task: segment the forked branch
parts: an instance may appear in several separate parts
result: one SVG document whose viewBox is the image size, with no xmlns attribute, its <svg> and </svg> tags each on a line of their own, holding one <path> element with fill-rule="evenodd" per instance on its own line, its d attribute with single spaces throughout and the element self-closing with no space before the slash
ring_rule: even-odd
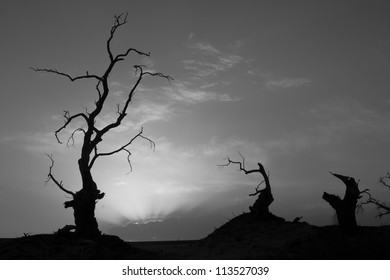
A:
<svg viewBox="0 0 390 280">
<path fill-rule="evenodd" d="M 71 116 L 69 112 L 70 111 L 64 111 L 64 115 L 65 121 L 64 125 L 57 130 L 55 132 L 55 136 L 58 142 L 58 143 L 62 144 L 63 142 L 59 140 L 58 133 L 60 132 L 68 126 L 72 121 L 73 120 L 79 117 L 80 117 L 84 118 L 88 125 L 89 121 L 89 120 L 87 116 L 83 113 L 79 113 Z M 72 137 L 74 133 L 73 133 L 71 137 Z M 69 143 L 69 138 L 68 141 Z"/>
<path fill-rule="evenodd" d="M 52 171 L 52 169 L 54 165 L 54 161 L 52 155 L 46 154 L 49 158 L 51 162 L 51 164 L 49 168 L 49 171 L 47 179 L 45 183 L 47 184 L 49 181 L 53 181 L 60 189 L 66 193 L 71 195 L 73 196 L 76 194 L 71 191 L 67 190 L 63 185 L 61 180 L 60 182 L 53 176 Z"/>
<path fill-rule="evenodd" d="M 263 191 L 265 190 L 263 189 L 259 189 L 259 187 L 266 181 L 264 180 L 262 181 L 256 186 L 255 191 L 254 193 L 248 195 L 251 196 L 255 196 L 259 194 Z"/>
<path fill-rule="evenodd" d="M 360 203 L 359 208 L 360 206 L 361 209 L 362 205 L 368 204 L 372 204 L 377 208 L 378 212 L 377 217 L 381 218 L 383 216 L 390 214 L 390 206 L 388 203 L 381 201 L 377 199 L 372 196 L 368 189 L 365 190 L 360 193 L 365 193 L 368 197 L 366 201 Z M 388 172 L 387 171 L 386 175 L 379 178 L 379 183 L 388 188 L 390 188 L 390 184 L 388 182 L 390 179 L 390 173 Z"/>
<path fill-rule="evenodd" d="M 155 76 L 167 79 L 169 83 L 173 79 L 168 75 L 163 74 L 158 72 L 157 73 L 153 73 L 146 71 L 144 71 L 142 66 L 140 65 L 136 65 L 134 66 L 135 70 L 135 74 L 138 75 L 137 81 L 135 82 L 133 86 L 130 90 L 128 94 L 127 99 L 125 100 L 123 108 L 122 107 L 121 109 L 119 104 L 117 104 L 117 112 L 118 116 L 115 122 L 110 123 L 100 130 L 96 139 L 96 142 L 106 133 L 112 129 L 117 127 L 121 124 L 122 120 L 126 117 L 127 113 L 126 113 L 129 106 L 131 102 L 136 90 L 140 83 L 142 79 L 145 75 Z"/>
<path fill-rule="evenodd" d="M 387 172 L 386 175 L 379 178 L 379 183 L 380 183 L 384 186 L 390 189 L 390 172 Z"/>
<path fill-rule="evenodd" d="M 83 132 L 85 136 L 86 131 L 82 128 L 78 128 L 74 130 L 71 134 L 67 141 L 66 145 L 68 146 L 66 147 L 70 147 L 70 146 L 74 147 L 74 143 L 75 143 L 74 137 L 75 133 L 79 132 Z"/>
<path fill-rule="evenodd" d="M 128 154 L 127 156 L 127 160 L 129 164 L 130 168 L 130 173 L 132 170 L 132 166 L 130 160 L 131 152 L 126 148 L 129 146 L 138 138 L 142 138 L 150 143 L 152 149 L 155 150 L 155 142 L 149 138 L 143 135 L 143 128 L 141 128 L 141 130 L 132 138 L 124 145 L 110 152 L 100 153 L 97 152 L 97 149 L 95 149 L 95 153 L 89 165 L 89 168 L 92 168 L 97 158 L 101 157 L 102 156 L 108 156 L 124 151 Z"/>
</svg>

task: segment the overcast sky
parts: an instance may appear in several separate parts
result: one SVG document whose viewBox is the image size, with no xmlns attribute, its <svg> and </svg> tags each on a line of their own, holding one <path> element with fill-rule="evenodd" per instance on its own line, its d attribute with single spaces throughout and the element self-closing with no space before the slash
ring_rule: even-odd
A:
<svg viewBox="0 0 390 280">
<path fill-rule="evenodd" d="M 98 186 L 107 196 L 97 204 L 97 216 L 101 225 L 116 224 L 122 225 L 132 221 L 215 214 L 230 216 L 246 211 L 255 199 L 248 196 L 261 179 L 256 174 L 246 175 L 231 167 L 221 169 L 217 167 L 227 156 L 239 161 L 239 150 L 245 157 L 248 170 L 261 161 L 269 172 L 275 200 L 271 207 L 272 212 L 289 220 L 301 215 L 309 223 L 321 225 L 332 223 L 333 210 L 321 197 L 324 191 L 344 195 L 345 187 L 327 171 L 339 173 L 360 179 L 360 188 L 370 188 L 382 199 L 390 201 L 390 193 L 377 183 L 379 177 L 389 171 L 390 109 L 390 2 L 384 1 L 171 1 L 2 1 L 0 12 L 1 51 L 0 156 L 0 236 L 19 236 L 26 232 L 38 233 L 50 232 L 73 222 L 73 212 L 61 205 L 68 197 L 53 184 L 44 185 L 50 162 L 45 153 L 53 154 L 55 162 L 53 172 L 70 190 L 79 190 L 80 182 L 77 166 L 81 137 L 76 138 L 75 148 L 68 148 L 55 142 L 54 131 L 63 125 L 63 109 L 75 113 L 91 108 L 96 95 L 94 84 L 89 82 L 71 82 L 64 77 L 34 72 L 29 67 L 54 68 L 72 75 L 83 75 L 87 71 L 101 75 L 105 70 L 109 61 L 105 46 L 115 14 L 128 11 L 128 23 L 119 29 L 112 43 L 113 52 L 117 53 L 133 47 L 152 55 L 147 59 L 131 55 L 110 75 L 111 95 L 98 124 L 106 123 L 115 117 L 115 104 L 123 100 L 134 79 L 133 64 L 144 64 L 152 71 L 160 71 L 175 78 L 170 84 L 164 79 L 146 77 L 139 88 L 123 126 L 104 138 L 102 149 L 107 151 L 124 143 L 143 127 L 145 135 L 156 141 L 156 151 L 152 151 L 147 142 L 139 141 L 131 148 L 133 171 L 130 175 L 125 153 L 109 158 L 100 158 L 93 171 Z M 387 221 L 376 219 L 370 207 L 358 218 L 360 224 L 381 224 Z M 69 135 L 65 132 L 59 136 L 65 141 Z"/>
</svg>

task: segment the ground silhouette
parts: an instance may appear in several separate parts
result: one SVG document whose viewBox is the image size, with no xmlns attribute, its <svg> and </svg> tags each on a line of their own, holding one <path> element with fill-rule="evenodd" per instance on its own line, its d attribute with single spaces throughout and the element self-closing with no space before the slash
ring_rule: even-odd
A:
<svg viewBox="0 0 390 280">
<path fill-rule="evenodd" d="M 388 241 L 390 234 L 390 226 L 372 227 L 359 226 L 356 232 L 352 234 L 344 231 L 337 226 L 317 227 L 304 222 L 291 222 L 280 220 L 262 220 L 252 213 L 243 213 L 229 221 L 201 240 L 185 241 L 150 242 L 125 242 L 118 237 L 104 234 L 95 240 L 77 237 L 74 233 L 70 232 L 66 234 L 45 234 L 28 236 L 12 239 L 0 240 L 0 259 L 141 259 L 263 259 L 321 260 L 328 259 L 390 259 L 390 245 Z"/>
</svg>

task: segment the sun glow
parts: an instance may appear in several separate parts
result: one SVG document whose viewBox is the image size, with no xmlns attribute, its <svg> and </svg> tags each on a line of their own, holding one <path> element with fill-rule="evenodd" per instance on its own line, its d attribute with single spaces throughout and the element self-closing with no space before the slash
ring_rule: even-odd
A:
<svg viewBox="0 0 390 280">
<path fill-rule="evenodd" d="M 234 186 L 241 188 L 242 182 L 236 172 L 220 172 L 216 164 L 229 154 L 228 151 L 241 150 L 244 154 L 248 154 L 247 160 L 250 165 L 254 159 L 263 158 L 265 163 L 265 157 L 261 149 L 254 149 L 250 143 L 231 140 L 218 143 L 214 139 L 195 149 L 180 148 L 162 140 L 158 141 L 156 151 L 144 150 L 135 151 L 132 163 L 134 168 L 133 172 L 126 175 L 126 161 L 121 157 L 115 157 L 100 164 L 97 168 L 95 178 L 101 190 L 106 193 L 105 198 L 97 204 L 97 218 L 109 223 L 122 224 L 130 222 L 144 223 L 153 220 L 159 220 L 176 215 L 181 215 L 203 205 L 209 205 L 210 208 L 222 199 L 222 194 Z M 247 153 L 248 147 L 256 152 Z M 231 203 L 235 202 L 236 197 L 231 197 Z"/>
<path fill-rule="evenodd" d="M 106 222 L 123 223 L 131 222 L 144 223 L 154 220 L 161 220 L 177 211 L 188 211 L 200 204 L 202 200 L 196 199 L 191 199 L 192 194 L 188 191 L 184 192 L 165 182 L 157 184 L 143 180 L 143 181 L 134 180 L 129 178 L 128 182 L 110 188 L 105 198 L 101 203 L 103 207 L 97 208 L 103 210 L 98 212 L 99 217 Z"/>
</svg>

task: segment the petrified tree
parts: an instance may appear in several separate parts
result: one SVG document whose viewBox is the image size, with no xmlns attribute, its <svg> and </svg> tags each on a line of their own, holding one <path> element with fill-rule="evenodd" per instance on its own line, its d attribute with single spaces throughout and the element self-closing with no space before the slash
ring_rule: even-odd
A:
<svg viewBox="0 0 390 280">
<path fill-rule="evenodd" d="M 330 173 L 334 176 L 339 179 L 345 184 L 346 188 L 345 194 L 343 199 L 336 195 L 330 194 L 324 191 L 322 198 L 326 201 L 335 209 L 338 222 L 339 226 L 343 229 L 347 231 L 354 231 L 357 229 L 356 214 L 356 209 L 358 205 L 358 201 L 361 197 L 361 192 L 358 187 L 358 182 L 356 182 L 354 178 L 338 174 Z"/>
<path fill-rule="evenodd" d="M 226 159 L 228 163 L 217 165 L 221 168 L 233 164 L 238 165 L 239 171 L 243 171 L 246 174 L 257 173 L 261 174 L 263 180 L 255 187 L 255 192 L 248 196 L 254 196 L 259 195 L 253 205 L 249 207 L 251 213 L 258 215 L 261 219 L 283 219 L 274 215 L 269 211 L 269 207 L 274 200 L 271 189 L 270 181 L 269 176 L 266 172 L 264 167 L 261 163 L 257 163 L 258 165 L 258 169 L 247 170 L 245 167 L 245 158 L 239 153 L 243 161 L 234 161 L 229 158 Z M 264 182 L 265 186 L 263 189 L 259 189 Z"/>
<path fill-rule="evenodd" d="M 106 49 L 109 59 L 108 67 L 104 71 L 102 75 L 91 74 L 87 71 L 85 75 L 77 76 L 72 76 L 54 69 L 40 68 L 31 68 L 33 71 L 51 73 L 66 77 L 72 82 L 80 80 L 92 80 L 96 81 L 97 100 L 94 103 L 94 108 L 91 112 L 86 111 L 75 114 L 70 114 L 68 110 L 64 112 L 65 124 L 54 132 L 58 143 L 62 144 L 58 134 L 69 126 L 75 119 L 82 119 L 86 125 L 77 128 L 73 131 L 68 139 L 67 144 L 74 144 L 74 134 L 80 132 L 84 134 L 81 150 L 81 156 L 78 161 L 79 171 L 81 175 L 82 183 L 81 191 L 73 192 L 63 185 L 62 181 L 58 181 L 53 175 L 52 170 L 54 162 L 51 156 L 49 156 L 51 163 L 48 176 L 48 181 L 52 181 L 63 191 L 72 197 L 72 200 L 64 202 L 65 208 L 73 208 L 76 232 L 81 236 L 90 237 L 94 237 L 100 235 L 97 222 L 95 216 L 95 205 L 97 201 L 103 198 L 105 194 L 98 189 L 97 185 L 92 176 L 91 171 L 97 159 L 103 157 L 112 155 L 123 151 L 127 153 L 127 159 L 131 169 L 129 146 L 137 139 L 143 139 L 147 141 L 154 147 L 154 142 L 143 134 L 142 127 L 139 132 L 124 144 L 116 149 L 106 152 L 100 152 L 98 146 L 102 141 L 105 134 L 121 125 L 122 121 L 126 117 L 128 108 L 131 102 L 137 88 L 142 80 L 146 76 L 155 76 L 164 78 L 169 81 L 172 78 L 159 72 L 148 72 L 143 65 L 134 65 L 136 79 L 134 83 L 130 88 L 128 93 L 122 104 L 117 104 L 116 119 L 112 122 L 102 127 L 97 127 L 96 122 L 110 93 L 109 82 L 109 77 L 116 64 L 122 61 L 131 53 L 141 56 L 149 57 L 150 53 L 142 52 L 134 48 L 128 48 L 125 52 L 114 55 L 111 49 L 111 42 L 118 28 L 127 23 L 127 14 L 115 15 L 115 19 L 108 38 L 106 42 Z"/>
</svg>

